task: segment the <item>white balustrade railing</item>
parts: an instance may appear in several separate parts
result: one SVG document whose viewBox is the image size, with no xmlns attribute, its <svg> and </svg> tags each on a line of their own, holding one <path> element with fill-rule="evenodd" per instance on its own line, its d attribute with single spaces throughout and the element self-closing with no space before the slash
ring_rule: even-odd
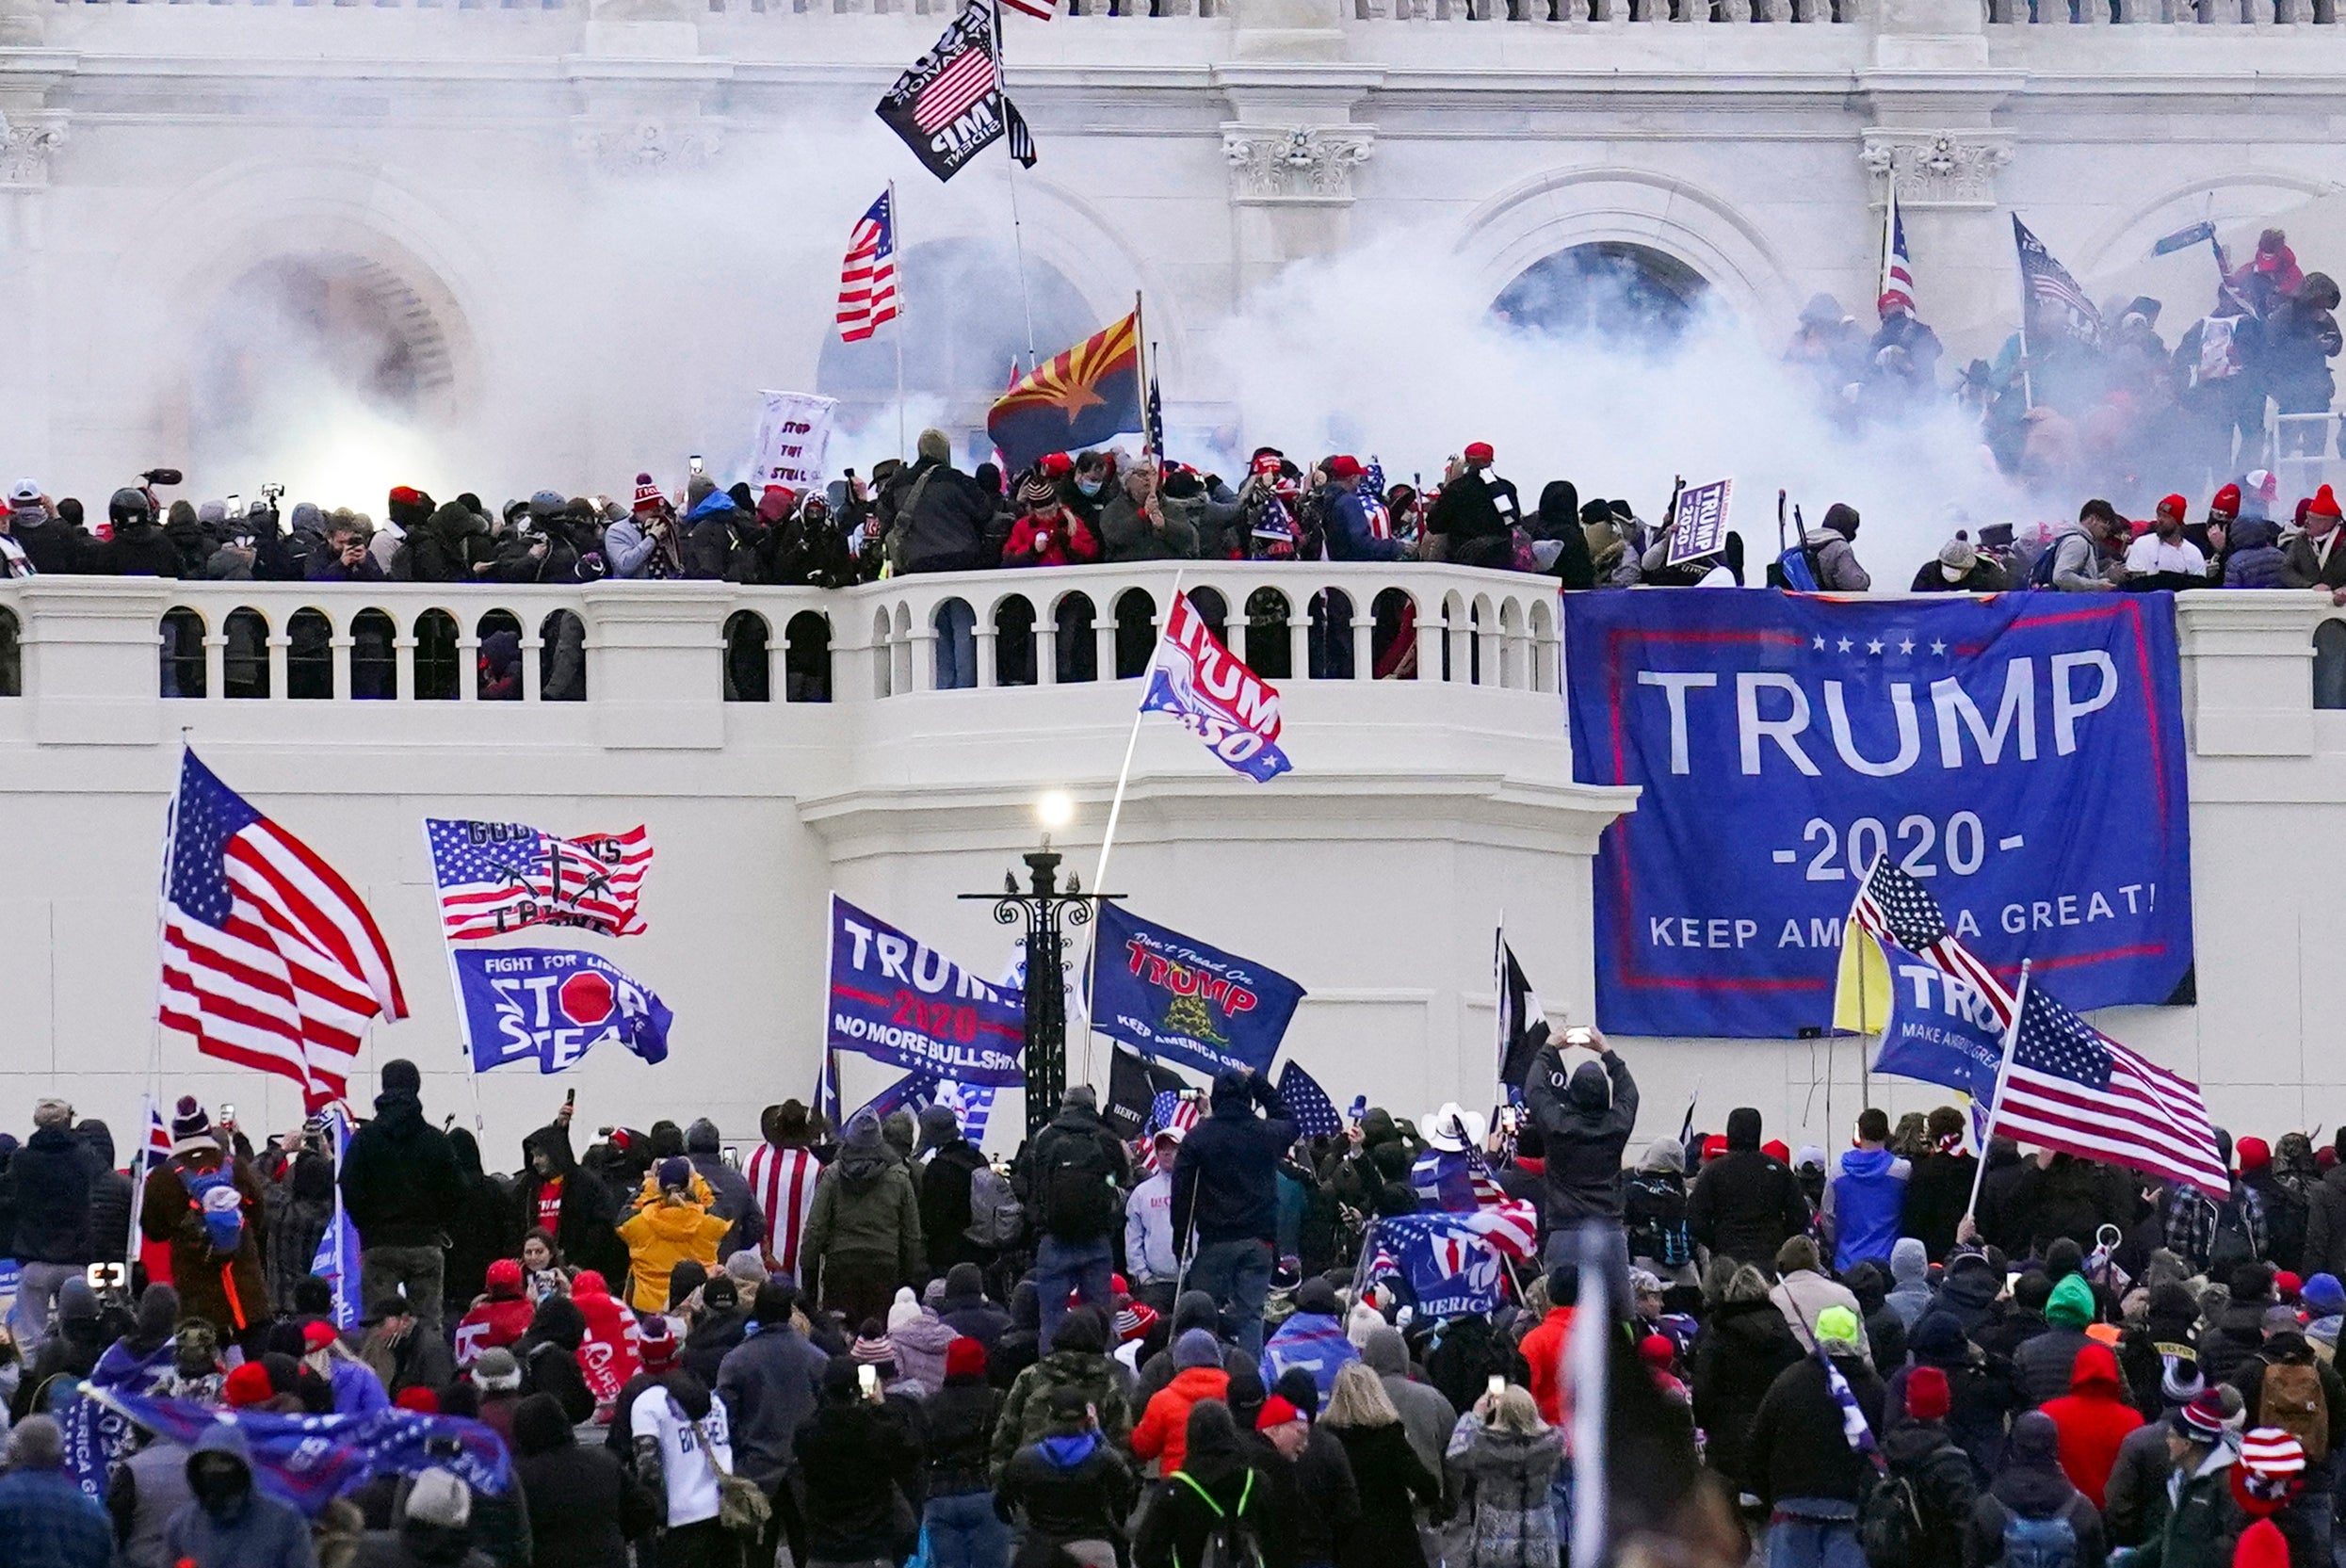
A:
<svg viewBox="0 0 2346 1568">
<path fill-rule="evenodd" d="M 0 696 L 223 702 L 550 703 L 865 702 L 963 687 L 1048 687 L 1138 677 L 1151 657 L 1176 584 L 1239 656 L 1270 681 L 1425 681 L 1551 694 L 1560 689 L 1561 642 L 1552 579 L 1519 574 L 1420 565 L 1156 563 L 908 576 L 835 591 L 689 582 L 610 582 L 577 589 L 457 585 L 175 582 L 142 578 L 43 578 L 0 585 Z"/>
</svg>

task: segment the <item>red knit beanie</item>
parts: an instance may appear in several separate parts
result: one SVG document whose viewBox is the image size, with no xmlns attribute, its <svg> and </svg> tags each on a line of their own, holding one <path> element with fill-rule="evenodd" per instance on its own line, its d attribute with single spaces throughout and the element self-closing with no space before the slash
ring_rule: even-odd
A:
<svg viewBox="0 0 2346 1568">
<path fill-rule="evenodd" d="M 1950 1410 L 1950 1385 L 1943 1370 L 1932 1366 L 1917 1366 L 1908 1370 L 1905 1388 L 1906 1409 L 1910 1419 L 1920 1421 L 1944 1420 Z"/>
<path fill-rule="evenodd" d="M 275 1392 L 267 1369 L 259 1361 L 248 1361 L 229 1373 L 223 1385 L 223 1398 L 228 1408 L 238 1409 L 259 1405 L 270 1399 Z"/>
<path fill-rule="evenodd" d="M 431 1388 L 414 1386 L 402 1390 L 393 1400 L 396 1408 L 413 1413 L 433 1414 L 441 1413 L 438 1396 Z"/>
<path fill-rule="evenodd" d="M 963 1334 L 953 1339 L 947 1346 L 945 1361 L 946 1377 L 983 1376 L 987 1369 L 987 1354 L 982 1341 Z"/>
</svg>

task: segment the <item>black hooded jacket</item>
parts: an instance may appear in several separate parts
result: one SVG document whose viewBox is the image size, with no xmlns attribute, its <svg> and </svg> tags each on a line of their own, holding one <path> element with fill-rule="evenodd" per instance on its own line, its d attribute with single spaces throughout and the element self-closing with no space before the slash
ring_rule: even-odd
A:
<svg viewBox="0 0 2346 1568">
<path fill-rule="evenodd" d="M 1810 1215 L 1807 1202 L 1792 1171 L 1760 1150 L 1761 1119 L 1757 1109 L 1740 1107 L 1729 1113 L 1726 1130 L 1728 1152 L 1706 1165 L 1696 1177 L 1688 1200 L 1687 1218 L 1691 1237 L 1708 1252 L 1770 1269 L 1778 1248 L 1791 1236 L 1804 1233 Z"/>
<path fill-rule="evenodd" d="M 1543 488 L 1531 530 L 1536 540 L 1556 542 L 1561 548 L 1549 571 L 1566 590 L 1594 587 L 1594 571 L 1586 538 L 1578 520 L 1578 500 L 1577 489 L 1569 480 L 1551 480 Z"/>
<path fill-rule="evenodd" d="M 1552 1042 L 1541 1049 L 1526 1080 L 1526 1104 L 1544 1141 L 1547 1195 L 1545 1221 L 1551 1230 L 1567 1228 L 1586 1219 L 1621 1220 L 1623 1152 L 1635 1125 L 1640 1097 L 1633 1078 L 1618 1053 L 1610 1050 L 1566 1073 L 1561 1044 Z"/>
<path fill-rule="evenodd" d="M 1966 1560 L 1979 1568 L 1991 1568 L 2003 1560 L 2007 1527 L 2014 1515 L 2032 1521 L 2064 1517 L 2077 1537 L 2076 1568 L 2101 1568 L 2108 1555 L 2101 1518 L 2090 1501 L 2068 1480 L 2058 1461 L 2058 1431 L 2051 1418 L 2039 1412 L 2029 1412 L 2014 1422 L 2002 1468 L 1975 1507 L 1969 1528 Z"/>
<path fill-rule="evenodd" d="M 375 1099 L 377 1118 L 357 1129 L 347 1150 L 341 1181 L 346 1211 L 358 1230 L 362 1248 L 445 1245 L 445 1237 L 460 1220 L 465 1191 L 448 1137 L 426 1120 L 417 1093 L 404 1090 L 385 1091 Z"/>
<path fill-rule="evenodd" d="M 115 1141 L 105 1122 L 87 1118 L 76 1125 L 75 1134 L 90 1156 L 93 1165 L 90 1203 L 92 1260 L 110 1259 L 130 1236 L 134 1185 L 130 1175 L 116 1168 Z"/>
<path fill-rule="evenodd" d="M 568 1125 L 556 1122 L 526 1136 L 523 1145 L 523 1166 L 515 1180 L 514 1204 L 520 1232 L 539 1226 L 539 1199 L 544 1181 L 537 1172 L 530 1157 L 535 1150 L 545 1150 L 562 1184 L 555 1242 L 564 1260 L 573 1266 L 601 1271 L 608 1281 L 626 1277 L 629 1254 L 614 1230 L 620 1219 L 618 1204 L 608 1185 L 595 1172 L 581 1166 L 574 1155 Z"/>
<path fill-rule="evenodd" d="M 485 1272 L 492 1261 L 517 1254 L 523 1230 L 515 1222 L 514 1207 L 494 1180 L 485 1173 L 477 1142 L 471 1130 L 459 1127 L 445 1135 L 458 1170 L 460 1197 L 449 1233 L 449 1244 L 444 1274 L 444 1298 L 452 1322 L 486 1289 Z"/>
<path fill-rule="evenodd" d="M 575 1355 L 585 1337 L 586 1324 L 582 1310 L 567 1296 L 554 1295 L 541 1301 L 518 1350 L 526 1393 L 548 1395 L 555 1398 L 573 1425 L 584 1423 L 593 1416 L 596 1401 L 586 1384 Z"/>
<path fill-rule="evenodd" d="M 1194 1235 L 1199 1247 L 1232 1240 L 1274 1238 L 1277 1231 L 1277 1166 L 1298 1134 L 1276 1091 L 1260 1075 L 1225 1073 L 1214 1080 L 1210 1116 L 1201 1121 L 1179 1150 L 1174 1168 L 1173 1233 L 1177 1238 Z M 1254 1114 L 1258 1103 L 1265 1114 Z"/>
<path fill-rule="evenodd" d="M 81 1140 L 66 1125 L 39 1127 L 16 1153 L 5 1178 L 12 1198 L 15 1217 L 13 1255 L 21 1262 L 80 1266 L 92 1259 L 92 1197 L 97 1164 Z M 127 1237 L 127 1225 L 113 1240 L 119 1242 Z"/>
</svg>

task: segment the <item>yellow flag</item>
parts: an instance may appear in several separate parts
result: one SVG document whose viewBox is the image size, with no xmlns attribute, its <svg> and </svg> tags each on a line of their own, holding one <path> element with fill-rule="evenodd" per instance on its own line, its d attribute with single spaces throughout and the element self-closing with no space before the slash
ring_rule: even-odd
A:
<svg viewBox="0 0 2346 1568">
<path fill-rule="evenodd" d="M 1836 1031 L 1879 1034 L 1885 1026 L 1890 1009 L 1890 974 L 1881 946 L 1853 919 L 1844 925 L 1844 939 L 1836 989 L 1834 1025 Z"/>
</svg>

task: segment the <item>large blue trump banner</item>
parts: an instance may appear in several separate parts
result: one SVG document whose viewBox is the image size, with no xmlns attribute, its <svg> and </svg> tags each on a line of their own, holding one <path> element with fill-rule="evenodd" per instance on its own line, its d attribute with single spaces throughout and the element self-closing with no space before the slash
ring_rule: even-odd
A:
<svg viewBox="0 0 2346 1568">
<path fill-rule="evenodd" d="M 826 1038 L 831 1048 L 860 1053 L 928 1076 L 995 1088 L 1023 1085 L 1024 1007 L 1022 994 L 982 981 L 929 946 L 834 895 L 832 901 L 831 956 Z"/>
<path fill-rule="evenodd" d="M 2064 996 L 2078 1008 L 2178 1000 L 2192 968 L 2187 799 L 2172 596 L 2163 594 L 1938 596 L 1878 600 L 1686 590 L 1571 595 L 1565 608 L 1571 737 L 1580 782 L 1643 786 L 1637 809 L 1604 832 L 1595 875 L 1598 1020 L 1624 1034 L 1785 1038 L 1830 1023 L 1840 929 L 1863 874 L 1883 854 L 1933 893 L 1953 933 L 2004 978 L 2025 958 L 2060 974 Z"/>
</svg>

